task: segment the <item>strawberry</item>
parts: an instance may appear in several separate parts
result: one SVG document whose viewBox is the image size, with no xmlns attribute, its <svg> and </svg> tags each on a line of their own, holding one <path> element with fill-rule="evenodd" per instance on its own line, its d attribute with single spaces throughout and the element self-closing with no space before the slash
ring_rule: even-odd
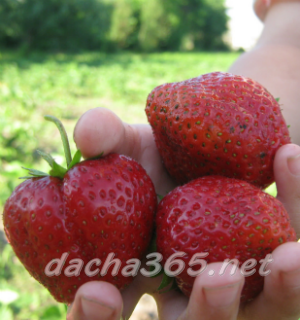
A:
<svg viewBox="0 0 300 320">
<path fill-rule="evenodd" d="M 153 130 L 157 146 L 168 172 L 178 183 L 183 184 L 195 178 L 207 175 L 221 175 L 244 180 L 263 188 L 274 182 L 273 162 L 276 151 L 281 146 L 290 142 L 289 132 L 277 101 L 267 90 L 258 83 L 247 78 L 226 73 L 214 72 L 184 81 L 161 85 L 152 90 L 148 97 L 146 107 L 146 113 Z"/>
<path fill-rule="evenodd" d="M 280 202 L 257 187 L 244 181 L 220 176 L 206 176 L 192 181 L 171 191 L 159 204 L 156 218 L 157 230 L 157 249 L 163 256 L 163 264 L 175 252 L 184 252 L 185 256 L 181 258 L 185 263 L 185 269 L 175 278 L 179 287 L 188 297 L 190 295 L 195 278 L 188 274 L 189 262 L 195 253 L 209 253 L 204 259 L 209 263 L 216 262 L 222 262 L 226 259 L 238 259 L 240 268 L 247 259 L 253 259 L 257 260 L 256 272 L 251 276 L 245 278 L 245 285 L 242 292 L 242 301 L 248 301 L 254 298 L 262 290 L 264 278 L 258 272 L 260 265 L 259 261 L 281 244 L 288 241 L 296 241 L 296 235 L 294 229 L 290 226 L 288 214 Z M 201 267 L 196 265 L 192 269 L 196 272 Z"/>
<path fill-rule="evenodd" d="M 71 303 L 78 288 L 86 282 L 96 280 L 107 281 L 113 284 L 121 290 L 133 280 L 133 276 L 123 276 L 121 272 L 127 261 L 132 258 L 141 259 L 145 252 L 151 239 L 156 208 L 156 195 L 152 181 L 140 164 L 123 155 L 113 154 L 96 159 L 83 161 L 76 164 L 71 164 L 68 171 L 58 166 L 49 155 L 41 154 L 54 168 L 51 172 L 52 176 L 46 176 L 35 170 L 29 170 L 32 177 L 26 180 L 17 187 L 6 202 L 4 209 L 4 226 L 7 237 L 17 256 L 32 276 L 47 288 L 57 301 Z M 101 260 L 101 265 L 93 265 L 90 270 L 94 271 L 98 266 L 100 271 L 109 253 L 114 253 L 114 259 L 120 259 L 121 266 L 117 275 L 112 276 L 112 266 L 105 275 L 97 274 L 91 277 L 86 274 L 84 268 L 89 261 L 96 258 Z M 64 253 L 69 253 L 60 275 L 50 277 L 45 274 L 45 268 L 51 260 L 61 258 Z M 66 276 L 64 272 L 74 261 L 73 259 L 82 259 L 84 264 L 79 276 Z"/>
</svg>

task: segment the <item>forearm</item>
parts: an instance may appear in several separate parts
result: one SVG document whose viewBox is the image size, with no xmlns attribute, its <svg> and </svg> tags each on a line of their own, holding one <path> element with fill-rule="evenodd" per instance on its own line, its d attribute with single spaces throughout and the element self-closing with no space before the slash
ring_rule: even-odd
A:
<svg viewBox="0 0 300 320">
<path fill-rule="evenodd" d="M 300 2 L 282 3 L 274 5 L 266 17 L 264 30 L 255 47 L 250 51 L 244 54 L 230 67 L 229 72 L 252 78 L 266 87 L 276 98 L 279 97 L 282 107 L 282 111 L 288 125 L 290 125 L 290 132 L 293 142 L 300 145 L 300 126 L 298 122 L 300 118 L 300 22 L 299 18 L 300 10 Z"/>
</svg>

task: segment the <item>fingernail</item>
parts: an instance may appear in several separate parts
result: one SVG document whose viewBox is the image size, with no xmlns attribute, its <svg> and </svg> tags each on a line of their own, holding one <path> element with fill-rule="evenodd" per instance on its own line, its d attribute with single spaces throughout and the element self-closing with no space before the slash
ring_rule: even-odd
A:
<svg viewBox="0 0 300 320">
<path fill-rule="evenodd" d="M 287 160 L 288 167 L 290 172 L 294 175 L 300 175 L 300 154 L 297 155 L 289 158 Z"/>
<path fill-rule="evenodd" d="M 300 287 L 300 268 L 293 271 L 288 271 L 286 272 L 282 270 L 280 274 L 285 285 L 289 286 L 290 287 Z"/>
<path fill-rule="evenodd" d="M 240 281 L 236 283 L 231 285 L 221 287 L 211 288 L 205 287 L 203 288 L 203 292 L 207 301 L 210 306 L 215 307 L 226 307 L 232 305 L 236 300 L 238 297 L 240 290 L 241 283 Z"/>
<path fill-rule="evenodd" d="M 112 317 L 116 309 L 104 303 L 97 301 L 92 298 L 90 298 L 83 296 L 81 299 L 82 311 L 85 317 L 90 320 L 95 319 L 95 320 L 101 318 L 101 320 L 108 320 L 112 319 Z"/>
</svg>

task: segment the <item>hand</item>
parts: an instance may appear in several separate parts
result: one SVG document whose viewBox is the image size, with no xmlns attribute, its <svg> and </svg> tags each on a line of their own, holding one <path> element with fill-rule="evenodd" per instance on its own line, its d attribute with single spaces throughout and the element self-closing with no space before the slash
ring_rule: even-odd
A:
<svg viewBox="0 0 300 320">
<path fill-rule="evenodd" d="M 266 319 L 279 320 L 298 320 L 300 313 L 300 243 L 286 243 L 277 248 L 273 253 L 274 262 L 268 265 L 271 272 L 265 279 L 264 291 L 251 303 L 239 305 L 240 293 L 245 280 L 239 271 L 232 277 L 228 268 L 223 276 L 217 276 L 222 263 L 210 264 L 207 270 L 215 269 L 215 276 L 211 277 L 206 271 L 196 278 L 190 300 L 176 290 L 161 294 L 156 291 L 160 282 L 159 278 L 148 278 L 138 275 L 129 287 L 120 293 L 114 286 L 104 282 L 90 282 L 84 285 L 78 290 L 75 300 L 68 313 L 67 320 L 119 320 L 121 316 L 128 319 L 140 297 L 145 293 L 151 294 L 156 300 L 158 307 L 160 319 L 167 320 L 212 320 L 216 319 L 221 320 L 233 319 L 246 320 L 262 320 Z M 133 158 L 142 164 L 152 179 L 158 194 L 165 195 L 176 186 L 164 169 L 154 141 L 151 128 L 147 125 L 131 125 L 125 124 L 114 114 L 107 109 L 97 108 L 89 111 L 82 116 L 77 125 L 74 132 L 74 139 L 83 156 L 88 158 L 96 156 L 104 152 L 104 155 L 113 152 L 125 154 Z M 279 199 L 285 206 L 289 213 L 293 225 L 298 235 L 300 234 L 300 217 L 299 213 L 300 201 L 300 146 L 290 144 L 280 148 L 276 154 L 274 167 Z"/>
</svg>

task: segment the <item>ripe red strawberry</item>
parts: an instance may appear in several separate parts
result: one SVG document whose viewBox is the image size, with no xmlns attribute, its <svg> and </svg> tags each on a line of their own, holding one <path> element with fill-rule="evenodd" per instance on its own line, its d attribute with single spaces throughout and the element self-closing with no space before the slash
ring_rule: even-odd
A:
<svg viewBox="0 0 300 320">
<path fill-rule="evenodd" d="M 71 303 L 78 288 L 86 282 L 96 280 L 107 281 L 122 289 L 132 281 L 133 277 L 124 277 L 121 272 L 127 261 L 132 258 L 141 259 L 147 248 L 151 239 L 157 199 L 153 184 L 146 172 L 137 162 L 123 155 L 112 154 L 101 158 L 80 162 L 64 173 L 62 178 L 49 176 L 38 178 L 32 178 L 25 181 L 18 186 L 7 201 L 4 208 L 4 224 L 6 235 L 16 254 L 31 275 L 47 288 L 57 301 Z M 97 275 L 90 277 L 85 274 L 84 268 L 89 261 L 96 258 L 101 259 L 101 266 L 92 265 L 92 271 L 97 268 L 101 269 L 109 253 L 115 253 L 114 258 L 121 259 L 121 268 L 116 276 L 112 277 L 112 266 L 104 276 Z M 64 252 L 70 253 L 59 276 L 48 277 L 44 272 L 46 265 L 53 259 L 61 258 Z M 67 277 L 64 273 L 65 268 L 69 266 L 72 259 L 83 259 L 84 265 L 79 276 Z"/>
<path fill-rule="evenodd" d="M 146 113 L 153 130 L 157 146 L 166 167 L 170 174 L 181 184 L 205 175 L 221 175 L 245 180 L 261 187 L 266 187 L 274 181 L 273 168 L 273 160 L 276 152 L 279 147 L 290 142 L 289 133 L 278 103 L 264 87 L 250 79 L 226 73 L 214 72 L 184 81 L 161 85 L 155 88 L 148 96 L 146 108 Z"/>
<path fill-rule="evenodd" d="M 295 230 L 290 226 L 288 214 L 280 202 L 260 189 L 244 181 L 217 176 L 207 176 L 194 180 L 183 186 L 179 186 L 168 194 L 159 204 L 156 221 L 157 225 L 157 249 L 163 256 L 163 264 L 173 253 L 182 251 L 187 254 L 181 259 L 185 262 L 185 270 L 176 277 L 179 288 L 189 297 L 195 278 L 188 275 L 187 271 L 189 262 L 195 253 L 210 253 L 205 259 L 207 263 L 222 262 L 226 259 L 237 258 L 241 265 L 249 259 L 253 258 L 259 261 L 281 244 L 288 241 L 296 241 Z M 262 289 L 264 279 L 256 270 L 256 274 L 245 278 L 245 284 L 242 294 L 242 301 L 252 300 Z M 193 267 L 195 271 L 200 269 L 200 265 Z M 261 266 L 258 262 L 257 270 Z"/>
</svg>

